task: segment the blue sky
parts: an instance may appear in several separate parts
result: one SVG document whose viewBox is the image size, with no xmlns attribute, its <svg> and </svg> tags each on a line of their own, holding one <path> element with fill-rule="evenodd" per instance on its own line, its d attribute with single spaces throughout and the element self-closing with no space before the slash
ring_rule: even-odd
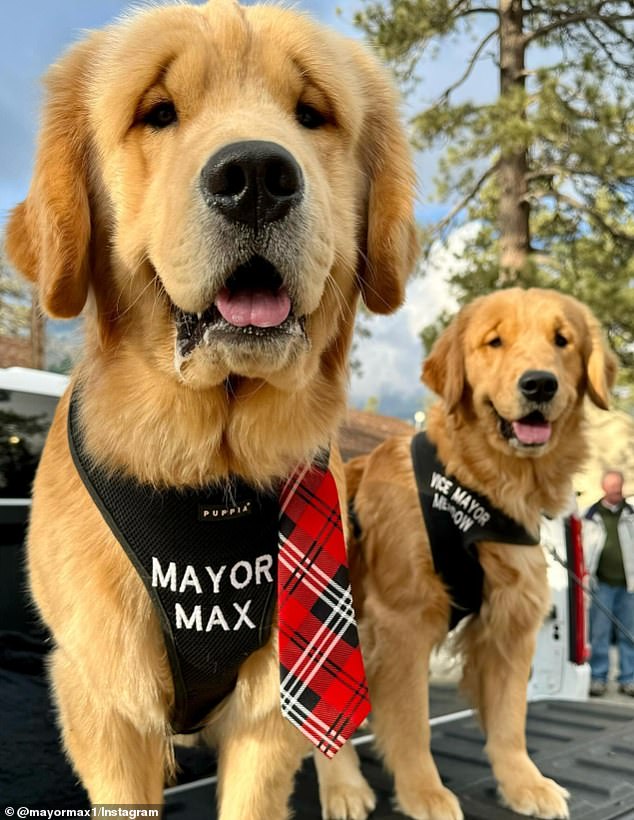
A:
<svg viewBox="0 0 634 820">
<path fill-rule="evenodd" d="M 0 114 L 4 126 L 0 130 L 0 225 L 5 221 L 7 213 L 28 191 L 41 96 L 40 77 L 67 46 L 81 38 L 83 30 L 100 27 L 112 21 L 132 4 L 123 0 L 30 0 L 26 2 L 4 1 L 2 13 L 2 46 L 0 50 Z M 363 375 L 352 379 L 351 392 L 353 405 L 362 406 L 370 395 L 379 397 L 381 411 L 409 417 L 421 402 L 423 394 L 418 382 L 422 352 L 418 336 L 420 329 L 432 320 L 438 311 L 450 303 L 444 283 L 448 266 L 455 264 L 450 256 L 440 252 L 432 264 L 433 272 L 411 284 L 406 309 L 391 317 L 372 318 L 368 323 L 373 337 L 362 342 L 358 355 L 362 363 Z M 427 81 L 421 87 L 421 96 L 431 100 L 458 75 L 471 46 L 469 35 L 443 45 L 442 55 L 430 67 Z M 361 37 L 349 22 L 362 0 L 301 0 L 293 5 L 309 12 L 321 22 L 335 27 L 349 36 Z M 448 205 L 429 204 L 437 154 L 417 157 L 420 193 L 417 214 L 422 221 L 432 221 L 442 215 Z M 484 69 L 478 69 L 463 93 L 481 98 L 489 86 Z M 462 241 L 459 237 L 454 246 L 459 248 Z"/>
</svg>

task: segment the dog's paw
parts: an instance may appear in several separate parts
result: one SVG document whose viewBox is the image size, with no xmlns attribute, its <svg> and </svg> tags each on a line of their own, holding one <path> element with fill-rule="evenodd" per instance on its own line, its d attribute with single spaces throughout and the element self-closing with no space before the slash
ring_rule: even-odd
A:
<svg viewBox="0 0 634 820">
<path fill-rule="evenodd" d="M 463 814 L 458 799 L 450 790 L 443 787 L 438 788 L 422 789 L 415 790 L 407 794 L 397 793 L 397 805 L 399 810 L 414 820 L 463 820 Z"/>
<path fill-rule="evenodd" d="M 321 790 L 322 820 L 365 820 L 374 809 L 376 805 L 376 799 L 374 793 L 362 776 L 354 785 L 350 784 L 334 783 Z"/>
<path fill-rule="evenodd" d="M 564 820 L 570 816 L 567 801 L 570 795 L 566 789 L 560 786 L 552 779 L 540 777 L 540 779 L 530 783 L 517 783 L 500 785 L 499 792 L 503 804 L 518 813 L 548 820 Z"/>
</svg>

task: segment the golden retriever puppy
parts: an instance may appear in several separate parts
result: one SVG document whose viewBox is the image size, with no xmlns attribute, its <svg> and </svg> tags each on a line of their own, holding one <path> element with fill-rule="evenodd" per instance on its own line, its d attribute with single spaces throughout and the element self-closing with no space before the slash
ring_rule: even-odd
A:
<svg viewBox="0 0 634 820">
<path fill-rule="evenodd" d="M 359 292 L 371 310 L 387 314 L 400 304 L 417 249 L 413 219 L 413 168 L 391 85 L 374 59 L 361 48 L 293 11 L 215 0 L 207 4 L 147 8 L 89 36 L 64 55 L 48 74 L 46 101 L 32 183 L 26 200 L 14 209 L 6 236 L 11 261 L 38 286 L 42 307 L 53 317 L 74 317 L 86 307 L 84 356 L 72 380 L 73 424 L 86 460 L 109 482 L 114 475 L 158 491 L 215 485 L 231 491 L 236 479 L 260 490 L 273 489 L 330 443 L 346 405 L 347 358 Z M 54 638 L 51 673 L 65 747 L 93 803 L 158 804 L 171 763 L 173 718 L 175 685 L 158 615 L 142 579 L 91 498 L 72 460 L 67 434 L 70 392 L 60 403 L 35 482 L 28 557 L 32 595 Z M 280 715 L 275 623 L 266 642 L 242 663 L 234 688 L 204 720 L 219 748 L 219 801 L 222 820 L 285 818 L 294 773 L 306 746 L 302 735 Z M 245 608 L 230 621 L 204 598 L 204 622 L 232 630 L 249 617 Z M 155 568 L 162 586 L 195 587 L 200 580 L 164 565 Z M 240 567 L 242 546 L 235 544 L 234 569 L 253 577 L 253 565 Z M 341 483 L 343 470 L 333 447 L 330 464 Z M 255 566 L 257 581 L 270 577 L 270 564 Z M 245 575 L 234 575 L 232 585 L 243 587 Z M 190 611 L 187 628 L 200 626 Z"/>
<path fill-rule="evenodd" d="M 585 458 L 583 402 L 586 395 L 601 408 L 606 408 L 615 373 L 614 357 L 605 347 L 598 323 L 584 305 L 555 291 L 508 289 L 477 299 L 462 310 L 436 343 L 424 365 L 422 381 L 442 398 L 429 410 L 426 449 L 412 448 L 412 438 L 393 438 L 347 465 L 348 488 L 360 526 L 360 540 L 352 546 L 351 575 L 372 702 L 374 729 L 379 749 L 394 776 L 398 808 L 409 816 L 423 820 L 458 820 L 463 816 L 457 798 L 442 784 L 430 753 L 428 713 L 428 665 L 431 648 L 441 643 L 460 615 L 470 615 L 460 636 L 464 659 L 464 685 L 478 709 L 486 736 L 486 748 L 504 803 L 519 813 L 549 818 L 567 818 L 566 791 L 542 775 L 528 757 L 525 739 L 526 693 L 536 636 L 550 605 L 544 552 L 536 545 L 541 513 L 557 515 L 570 499 L 573 476 Z M 362 818 L 371 802 L 350 743 L 335 761 L 319 763 L 324 816 Z M 417 486 L 413 465 L 412 452 L 427 475 Z M 434 555 L 430 548 L 429 531 L 434 532 Z M 422 516 L 419 492 L 427 498 Z"/>
</svg>

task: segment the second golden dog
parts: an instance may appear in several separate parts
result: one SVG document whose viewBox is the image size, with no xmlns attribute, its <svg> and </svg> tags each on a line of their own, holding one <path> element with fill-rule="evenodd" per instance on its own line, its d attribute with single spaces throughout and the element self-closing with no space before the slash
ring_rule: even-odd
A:
<svg viewBox="0 0 634 820">
<path fill-rule="evenodd" d="M 464 686 L 476 705 L 486 734 L 486 748 L 504 803 L 519 813 L 548 818 L 567 818 L 566 790 L 543 776 L 528 757 L 525 738 L 526 694 L 536 636 L 550 604 L 545 558 L 541 547 L 525 545 L 538 532 L 541 513 L 556 515 L 570 502 L 573 478 L 585 456 L 583 403 L 586 395 L 599 407 L 606 408 L 616 369 L 613 356 L 606 348 L 597 320 L 578 301 L 552 291 L 512 289 L 481 298 L 464 308 L 438 340 L 424 366 L 423 381 L 442 398 L 429 412 L 427 435 L 448 478 L 437 477 L 437 503 L 453 521 L 454 530 L 486 523 L 492 509 L 510 519 L 514 535 L 510 545 L 501 537 L 478 540 L 471 571 L 481 571 L 481 602 L 467 621 L 460 640 L 464 656 Z M 370 454 L 347 464 L 347 479 L 362 534 L 352 548 L 352 578 L 373 707 L 373 724 L 378 747 L 394 777 L 398 807 L 408 816 L 422 820 L 460 820 L 462 814 L 457 798 L 442 784 L 429 749 L 428 670 L 430 651 L 447 636 L 454 591 L 436 571 L 421 510 L 408 437 L 389 439 Z M 362 818 L 373 805 L 372 796 L 359 771 L 352 746 L 333 764 L 319 763 L 324 816 Z M 455 495 L 442 496 L 455 480 L 463 486 Z M 517 528 L 526 530 L 528 537 L 515 538 Z M 465 571 L 460 571 L 458 587 L 465 581 Z M 465 516 L 465 497 L 469 499 L 468 521 Z"/>
</svg>

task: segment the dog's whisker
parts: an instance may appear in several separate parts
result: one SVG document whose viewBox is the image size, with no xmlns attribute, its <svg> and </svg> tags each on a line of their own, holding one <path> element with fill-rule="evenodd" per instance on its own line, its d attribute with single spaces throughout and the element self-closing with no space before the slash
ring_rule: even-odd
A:
<svg viewBox="0 0 634 820">
<path fill-rule="evenodd" d="M 325 280 L 326 286 L 330 287 L 338 303 L 338 305 L 343 315 L 348 319 L 354 319 L 355 312 L 351 305 L 349 305 L 339 284 L 333 276 L 330 273 Z"/>
<path fill-rule="evenodd" d="M 126 308 L 122 311 L 120 311 L 120 304 L 123 297 L 124 289 L 121 289 L 117 302 L 117 314 L 119 317 L 123 317 L 132 310 L 143 297 L 144 295 L 150 288 L 155 286 L 156 282 L 156 277 L 154 276 L 147 282 L 141 290 Z M 127 284 L 128 291 L 132 291 L 134 278 L 134 275 Z"/>
<path fill-rule="evenodd" d="M 154 288 L 154 297 L 152 303 L 152 310 L 151 315 L 153 321 L 156 314 L 156 310 L 161 306 L 162 302 L 162 295 L 163 289 L 161 284 L 156 275 L 152 280 Z"/>
</svg>

